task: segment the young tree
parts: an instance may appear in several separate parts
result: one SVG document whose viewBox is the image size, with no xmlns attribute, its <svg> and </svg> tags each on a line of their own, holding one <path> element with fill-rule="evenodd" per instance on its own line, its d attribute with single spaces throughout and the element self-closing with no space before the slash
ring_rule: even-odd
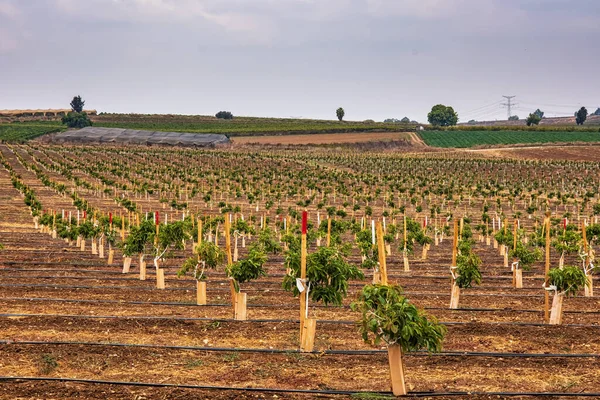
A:
<svg viewBox="0 0 600 400">
<path fill-rule="evenodd" d="M 213 243 L 206 241 L 201 241 L 199 245 L 194 249 L 197 254 L 197 257 L 188 258 L 181 267 L 177 274 L 180 277 L 191 272 L 193 277 L 197 280 L 197 305 L 206 305 L 206 283 L 202 281 L 206 279 L 205 273 L 206 269 L 215 269 L 219 266 L 225 264 L 226 256 L 225 252 Z"/>
<path fill-rule="evenodd" d="M 336 111 L 336 115 L 339 121 L 342 121 L 345 115 L 345 112 L 343 108 L 341 107 L 339 107 Z"/>
<path fill-rule="evenodd" d="M 85 101 L 78 95 L 73 98 L 70 104 L 71 108 L 74 113 L 82 113 L 85 103 Z"/>
<path fill-rule="evenodd" d="M 517 121 L 519 120 L 519 116 L 518 115 L 515 115 L 511 116 L 507 119 L 510 121 Z"/>
<path fill-rule="evenodd" d="M 474 284 L 478 285 L 481 284 L 481 276 L 480 267 L 482 262 L 480 258 L 473 252 L 472 247 L 473 241 L 469 239 L 463 239 L 458 242 L 457 250 L 456 267 L 451 268 L 451 272 L 453 280 L 450 308 L 453 309 L 457 309 L 459 305 L 460 293 L 460 289 L 471 288 Z"/>
<path fill-rule="evenodd" d="M 364 341 L 377 345 L 383 341 L 388 346 L 388 356 L 392 381 L 392 388 L 394 395 L 407 395 L 404 377 L 404 367 L 402 357 L 402 352 L 418 351 L 424 349 L 430 352 L 441 352 L 442 342 L 447 329 L 436 320 L 419 310 L 404 296 L 400 286 L 375 285 L 366 285 L 357 301 L 351 305 L 353 311 L 360 312 L 359 329 Z"/>
<path fill-rule="evenodd" d="M 349 263 L 347 259 L 349 251 L 347 247 L 334 245 L 330 247 L 322 247 L 307 256 L 307 278 L 310 298 L 316 302 L 322 301 L 326 305 L 341 305 L 347 294 L 349 279 L 364 279 L 363 273 L 355 266 Z M 286 253 L 286 264 L 291 272 L 284 277 L 283 284 L 284 290 L 293 292 L 294 296 L 298 296 L 300 292 L 296 284 L 297 279 L 300 278 L 300 250 L 299 241 L 294 241 Z"/>
<path fill-rule="evenodd" d="M 569 225 L 560 232 L 552 242 L 553 247 L 561 254 L 559 261 L 559 268 L 563 269 L 565 255 L 569 255 L 575 253 L 579 251 L 582 245 L 582 238 L 580 233 L 576 229 L 575 225 Z"/>
<path fill-rule="evenodd" d="M 537 114 L 535 113 L 531 113 L 526 120 L 526 122 L 527 126 L 538 125 L 540 122 L 542 118 Z"/>
<path fill-rule="evenodd" d="M 241 293 L 241 289 L 240 284 L 254 280 L 267 275 L 264 266 L 267 260 L 265 250 L 262 245 L 257 243 L 250 247 L 246 257 L 232 264 L 226 268 L 226 273 L 228 277 L 232 279 L 233 284 L 232 301 L 234 309 L 234 319 L 246 320 L 246 293 Z"/>
<path fill-rule="evenodd" d="M 566 266 L 562 269 L 554 268 L 549 271 L 549 282 L 550 286 L 545 288 L 547 290 L 553 291 L 554 294 L 549 324 L 562 324 L 562 306 L 564 297 L 575 296 L 580 288 L 587 284 L 587 278 L 582 270 L 573 266 Z"/>
<path fill-rule="evenodd" d="M 458 120 L 458 115 L 451 106 L 447 106 L 439 104 L 432 107 L 432 110 L 428 114 L 428 120 L 431 125 L 438 126 L 452 126 L 457 124 Z"/>
<path fill-rule="evenodd" d="M 546 114 L 538 108 L 538 109 L 535 110 L 533 114 L 539 117 L 540 120 L 544 118 L 544 114 Z"/>
<path fill-rule="evenodd" d="M 586 120 L 588 115 L 588 111 L 585 107 L 581 107 L 575 114 L 576 120 L 577 125 L 583 125 Z"/>
<path fill-rule="evenodd" d="M 145 279 L 145 266 L 144 257 L 152 253 L 152 245 L 155 235 L 155 223 L 150 219 L 146 219 L 139 224 L 141 225 L 131 227 L 131 231 L 122 245 L 124 257 L 124 265 L 123 272 L 126 273 L 129 271 L 129 265 L 131 261 L 131 257 L 135 255 L 139 255 L 140 271 L 140 277 Z"/>
<path fill-rule="evenodd" d="M 513 284 L 515 288 L 522 288 L 522 271 L 528 271 L 534 263 L 542 258 L 542 253 L 540 249 L 534 247 L 532 248 L 525 244 L 521 239 L 524 233 L 522 230 L 518 230 L 517 233 L 516 247 L 512 243 L 508 256 L 515 260 L 512 265 L 513 277 Z"/>
</svg>

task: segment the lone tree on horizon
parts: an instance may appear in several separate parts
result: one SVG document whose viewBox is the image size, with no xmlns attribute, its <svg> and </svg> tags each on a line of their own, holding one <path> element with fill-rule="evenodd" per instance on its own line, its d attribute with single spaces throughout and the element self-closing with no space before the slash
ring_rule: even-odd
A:
<svg viewBox="0 0 600 400">
<path fill-rule="evenodd" d="M 71 107 L 73 112 L 79 113 L 83 112 L 83 107 L 84 109 L 85 102 L 81 97 L 80 95 L 76 95 L 72 100 L 70 104 Z"/>
<path fill-rule="evenodd" d="M 575 113 L 576 121 L 577 125 L 583 125 L 584 123 L 587 119 L 588 114 L 588 110 L 584 107 L 582 107 Z"/>
<path fill-rule="evenodd" d="M 80 129 L 88 126 L 92 126 L 92 122 L 88 117 L 87 113 L 83 112 L 83 108 L 85 104 L 85 101 L 79 95 L 74 97 L 70 104 L 72 111 L 70 112 L 62 118 L 62 123 L 66 125 L 70 128 L 78 128 Z"/>
<path fill-rule="evenodd" d="M 539 108 L 536 112 L 529 114 L 528 119 L 527 117 L 526 122 L 527 126 L 538 125 L 540 122 L 542 118 L 537 111 L 539 111 Z"/>
<path fill-rule="evenodd" d="M 458 115 L 451 106 L 447 106 L 439 104 L 432 107 L 432 110 L 428 114 L 428 119 L 429 123 L 435 126 L 452 126 L 457 124 L 458 120 Z"/>
<path fill-rule="evenodd" d="M 341 107 L 340 107 L 336 110 L 336 114 L 339 121 L 342 121 L 345 115 L 345 112 L 343 108 Z"/>
</svg>

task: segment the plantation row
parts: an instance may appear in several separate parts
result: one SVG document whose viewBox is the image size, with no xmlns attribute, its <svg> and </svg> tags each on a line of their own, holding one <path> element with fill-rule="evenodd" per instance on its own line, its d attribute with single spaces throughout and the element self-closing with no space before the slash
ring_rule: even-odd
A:
<svg viewBox="0 0 600 400">
<path fill-rule="evenodd" d="M 495 130 L 491 129 L 487 130 L 480 130 L 479 126 L 477 130 L 447 130 L 443 131 L 429 130 L 419 132 L 419 134 L 426 144 L 434 147 L 449 148 L 466 148 L 478 146 L 491 145 L 530 144 L 561 143 L 586 142 L 600 142 L 600 132 L 597 128 L 592 130 L 578 130 L 568 131 L 564 129 L 524 130 Z"/>
</svg>

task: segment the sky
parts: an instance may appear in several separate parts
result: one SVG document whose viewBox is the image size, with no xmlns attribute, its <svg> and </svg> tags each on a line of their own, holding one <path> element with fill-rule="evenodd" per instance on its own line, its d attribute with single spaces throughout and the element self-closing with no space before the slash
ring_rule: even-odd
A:
<svg viewBox="0 0 600 400">
<path fill-rule="evenodd" d="M 513 113 L 523 118 L 539 107 L 549 116 L 571 115 L 582 105 L 592 112 L 600 106 L 600 1 L 596 0 L 0 0 L 0 109 L 28 109 L 67 108 L 73 95 L 82 95 L 87 107 L 102 112 L 196 114 L 211 115 L 222 109 L 241 116 L 288 117 L 334 119 L 337 107 L 344 107 L 347 120 L 408 118 L 424 122 L 433 104 L 453 105 L 461 121 L 507 119 L 503 95 L 516 96 Z"/>
</svg>

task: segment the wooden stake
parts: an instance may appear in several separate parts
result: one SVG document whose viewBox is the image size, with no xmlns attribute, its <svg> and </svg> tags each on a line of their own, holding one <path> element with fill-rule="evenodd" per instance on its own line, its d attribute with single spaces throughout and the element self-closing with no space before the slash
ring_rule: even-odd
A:
<svg viewBox="0 0 600 400">
<path fill-rule="evenodd" d="M 165 272 L 163 268 L 158 268 L 156 271 L 156 285 L 157 289 L 165 290 Z"/>
<path fill-rule="evenodd" d="M 545 251 L 545 287 L 548 287 L 549 283 L 550 256 L 550 215 L 551 214 L 547 213 L 545 222 L 546 226 L 546 230 L 545 234 L 546 236 Z M 549 323 L 550 319 L 549 312 L 549 294 L 547 290 L 545 290 L 545 299 L 544 314 L 545 322 Z"/>
<path fill-rule="evenodd" d="M 247 320 L 247 308 L 246 304 L 247 300 L 247 293 L 235 293 L 234 310 L 234 319 L 243 321 Z"/>
<path fill-rule="evenodd" d="M 380 268 L 381 278 L 381 285 L 387 285 L 388 283 L 387 270 L 386 257 L 382 226 L 381 222 L 378 221 L 376 224 L 376 228 L 378 249 L 378 255 Z"/>
<path fill-rule="evenodd" d="M 196 285 L 197 291 L 197 305 L 206 305 L 207 303 L 206 290 L 206 282 L 198 280 Z"/>
<path fill-rule="evenodd" d="M 302 330 L 302 336 L 301 334 L 302 339 L 300 348 L 301 352 L 312 352 L 314 348 L 314 343 L 316 328 L 316 319 L 312 318 L 306 318 L 303 323 Z"/>
<path fill-rule="evenodd" d="M 226 245 L 227 263 L 229 267 L 233 264 L 233 260 L 231 250 L 230 227 L 229 215 L 227 213 L 225 216 L 225 243 Z M 236 312 L 236 294 L 237 292 L 235 287 L 235 283 L 233 279 L 230 279 L 230 289 L 231 295 L 232 305 L 234 309 L 234 317 Z"/>
<path fill-rule="evenodd" d="M 407 394 L 406 384 L 405 383 L 404 368 L 402 356 L 402 350 L 400 344 L 388 345 L 388 357 L 390 372 L 391 385 L 392 391 L 395 396 L 403 396 Z"/>
<path fill-rule="evenodd" d="M 307 267 L 307 212 L 303 210 L 302 217 L 301 244 L 301 265 L 300 278 L 304 285 L 306 281 Z M 300 344 L 302 347 L 303 341 L 304 327 L 307 311 L 307 303 L 306 294 L 303 292 L 299 294 L 300 300 Z"/>
<path fill-rule="evenodd" d="M 122 273 L 124 274 L 129 273 L 132 260 L 132 258 L 130 257 L 124 257 L 123 260 L 123 268 Z"/>
</svg>

